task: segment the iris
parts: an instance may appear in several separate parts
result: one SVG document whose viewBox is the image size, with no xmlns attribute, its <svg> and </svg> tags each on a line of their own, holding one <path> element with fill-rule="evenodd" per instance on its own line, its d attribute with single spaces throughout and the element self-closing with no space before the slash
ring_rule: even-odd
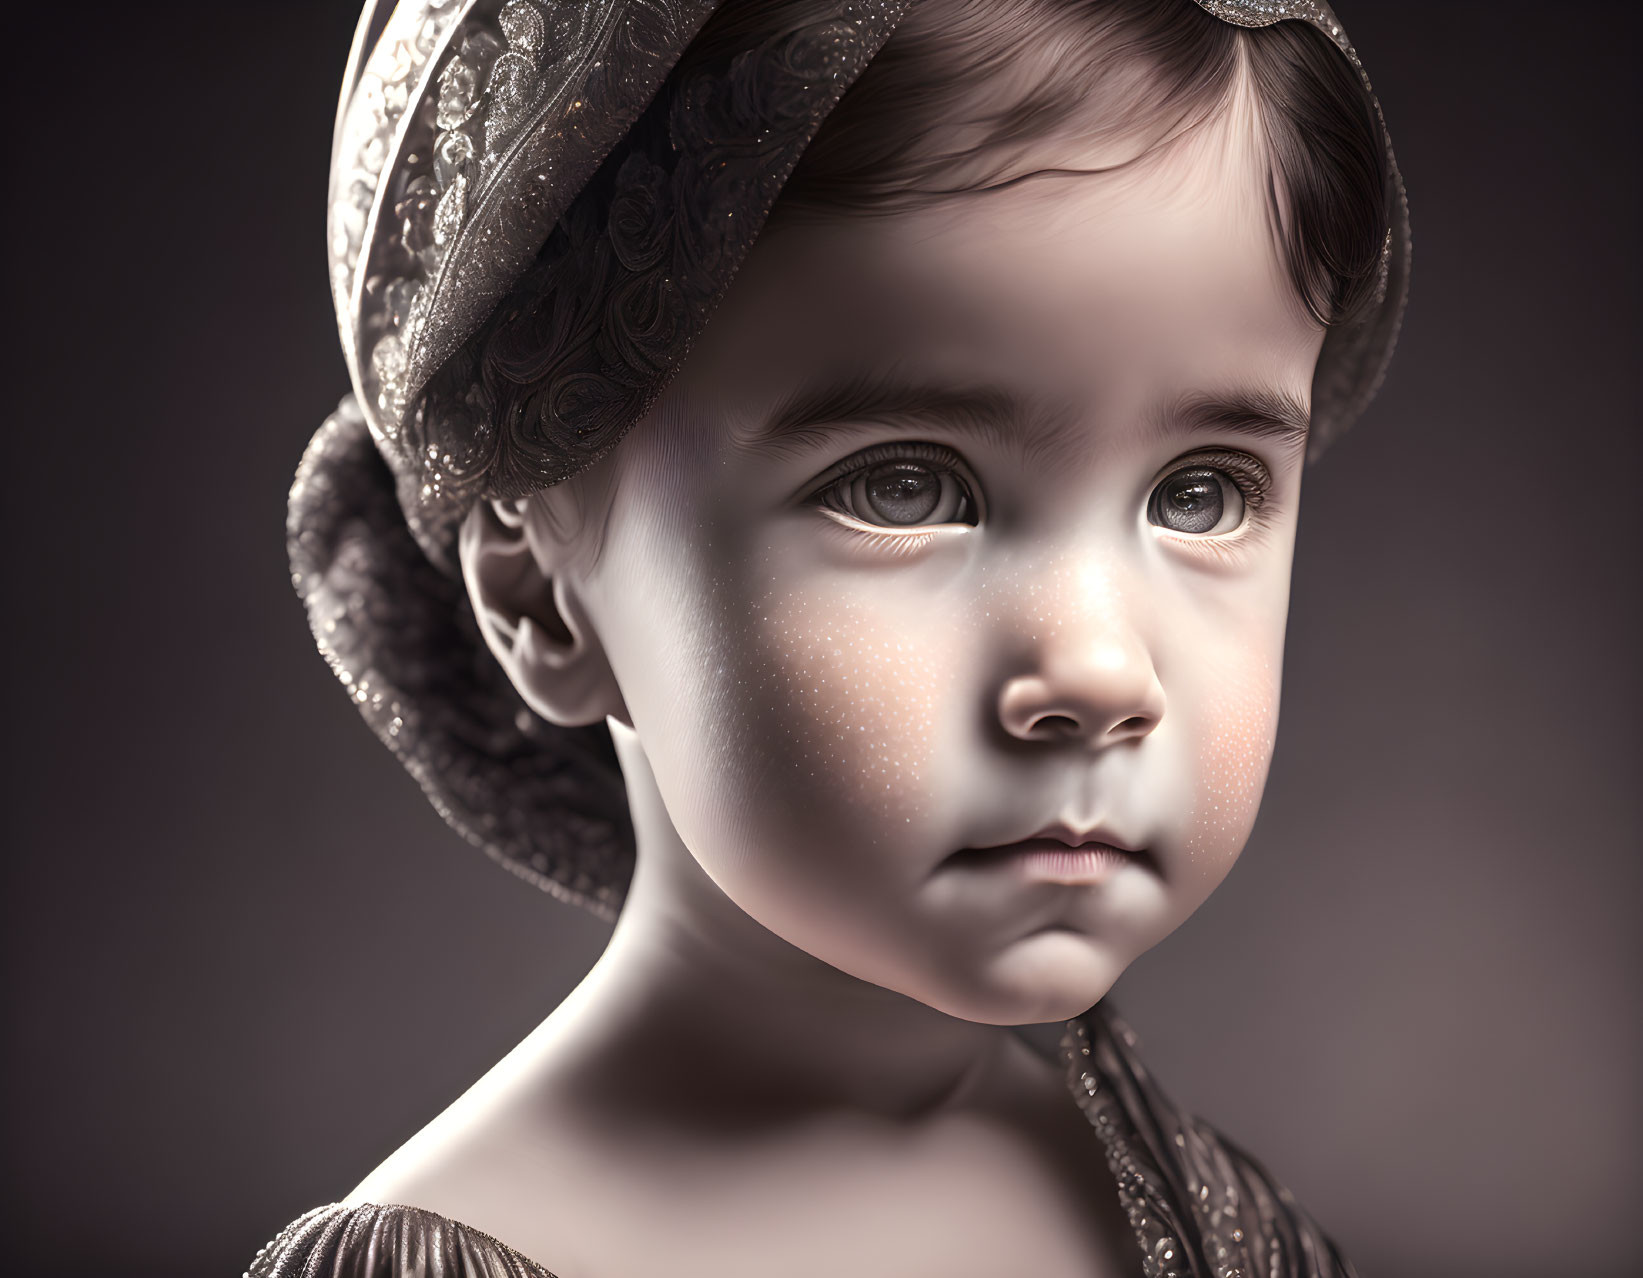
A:
<svg viewBox="0 0 1643 1278">
<path fill-rule="evenodd" d="M 1243 521 L 1244 502 L 1236 484 L 1222 472 L 1206 468 L 1191 468 L 1177 471 L 1166 477 L 1154 490 L 1149 506 L 1149 519 L 1154 524 L 1179 533 L 1196 534 L 1230 531 Z"/>
</svg>

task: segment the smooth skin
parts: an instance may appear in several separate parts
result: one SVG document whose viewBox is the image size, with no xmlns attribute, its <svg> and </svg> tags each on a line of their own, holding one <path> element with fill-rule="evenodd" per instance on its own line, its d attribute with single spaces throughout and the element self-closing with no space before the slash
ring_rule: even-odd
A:
<svg viewBox="0 0 1643 1278">
<path fill-rule="evenodd" d="M 530 1038 L 354 1191 L 349 1200 L 419 1205 L 488 1232 L 568 1278 L 652 1275 L 1135 1275 L 1141 1262 L 1092 1134 L 1053 1066 L 1005 1027 L 1074 1017 L 1198 907 L 1229 871 L 1252 826 L 1272 751 L 1310 382 L 1324 334 L 1300 305 L 1273 246 L 1256 109 L 1241 78 L 1224 112 L 1179 139 L 1044 143 L 1020 171 L 1127 164 L 1098 176 L 1046 175 L 892 216 L 775 225 L 761 240 L 667 396 L 606 460 L 570 484 L 475 511 L 462 533 L 462 566 L 488 642 L 532 707 L 558 723 L 610 723 L 639 834 L 638 872 L 608 948 L 576 991 Z M 1058 821 L 1140 852 L 1102 884 L 1042 883 L 966 863 L 956 852 L 1023 839 Z"/>
</svg>

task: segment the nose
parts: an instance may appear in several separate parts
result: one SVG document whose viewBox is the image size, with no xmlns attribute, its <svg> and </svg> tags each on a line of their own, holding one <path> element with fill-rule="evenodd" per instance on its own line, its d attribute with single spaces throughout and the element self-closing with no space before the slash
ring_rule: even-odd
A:
<svg viewBox="0 0 1643 1278">
<path fill-rule="evenodd" d="M 1094 634 L 1082 627 L 1078 633 L 1063 634 L 1039 646 L 1033 668 L 1008 678 L 999 691 L 998 716 L 1007 733 L 1021 740 L 1103 746 L 1145 738 L 1161 721 L 1165 704 L 1164 692 L 1146 647 L 1134 633 L 1107 627 Z"/>
</svg>

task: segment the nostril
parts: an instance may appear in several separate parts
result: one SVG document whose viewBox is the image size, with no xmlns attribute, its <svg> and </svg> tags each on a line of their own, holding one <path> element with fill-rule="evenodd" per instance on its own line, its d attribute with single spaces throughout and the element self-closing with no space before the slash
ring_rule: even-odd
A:
<svg viewBox="0 0 1643 1278">
<path fill-rule="evenodd" d="M 1132 716 L 1117 724 L 1113 731 L 1113 735 L 1130 735 L 1144 731 L 1148 726 L 1150 721 L 1145 716 Z"/>
<path fill-rule="evenodd" d="M 1079 731 L 1079 725 L 1077 720 L 1069 716 L 1058 714 L 1043 715 L 1035 720 L 1030 731 L 1032 735 L 1060 737 L 1073 735 Z"/>
</svg>

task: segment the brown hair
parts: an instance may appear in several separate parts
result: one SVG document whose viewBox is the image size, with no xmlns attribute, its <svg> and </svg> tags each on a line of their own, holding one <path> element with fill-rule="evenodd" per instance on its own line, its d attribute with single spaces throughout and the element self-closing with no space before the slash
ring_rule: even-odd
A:
<svg viewBox="0 0 1643 1278">
<path fill-rule="evenodd" d="M 1310 314 L 1324 326 L 1352 318 L 1374 298 L 1382 248 L 1392 215 L 1384 129 L 1356 70 L 1326 36 L 1308 24 L 1292 21 L 1250 30 L 1216 19 L 1190 0 L 928 0 L 915 7 L 822 126 L 783 191 L 771 221 L 818 215 L 877 215 L 1014 181 L 1010 166 L 1027 144 L 1059 132 L 1153 138 L 1151 149 L 1214 117 L 1230 101 L 1241 64 L 1258 102 L 1268 158 L 1269 217 L 1291 281 Z"/>
<path fill-rule="evenodd" d="M 1320 325 L 1343 325 L 1376 300 L 1394 193 L 1380 118 L 1355 66 L 1325 35 L 1301 21 L 1248 30 L 1215 18 L 1190 0 L 925 0 L 915 5 L 816 131 L 784 185 L 770 187 L 771 219 L 881 215 L 931 200 L 963 198 L 1017 180 L 1027 147 L 1055 134 L 1139 139 L 1128 165 L 1218 117 L 1241 98 L 1251 100 L 1264 140 L 1268 215 L 1276 244 L 1301 304 Z M 585 468 L 643 414 L 679 358 L 681 326 L 700 322 L 728 277 L 728 201 L 753 198 L 782 148 L 767 145 L 760 120 L 787 120 L 811 75 L 807 61 L 838 22 L 838 0 L 725 0 L 686 48 L 663 90 L 563 217 L 541 254 L 477 334 L 436 375 L 429 392 L 452 406 L 449 425 L 435 414 L 425 446 L 455 479 L 499 497 L 527 493 Z M 469 429 L 475 414 L 490 426 Z"/>
</svg>

